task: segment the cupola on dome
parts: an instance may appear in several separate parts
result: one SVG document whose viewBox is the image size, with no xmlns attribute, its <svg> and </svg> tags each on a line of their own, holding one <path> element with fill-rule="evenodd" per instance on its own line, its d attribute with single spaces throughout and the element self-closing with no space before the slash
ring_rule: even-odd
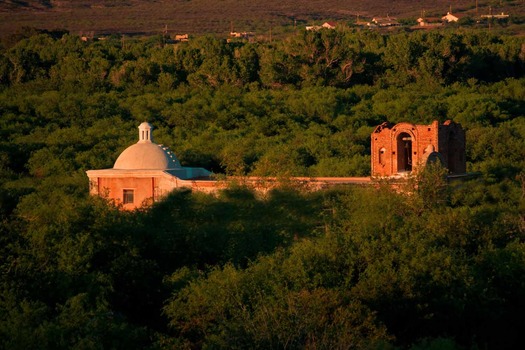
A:
<svg viewBox="0 0 525 350">
<path fill-rule="evenodd" d="M 153 142 L 152 130 L 153 128 L 149 123 L 144 122 L 138 127 L 139 131 L 139 141 L 135 144 L 129 147 L 122 152 L 116 161 L 113 168 L 131 170 L 135 169 L 152 170 L 163 170 L 180 168 L 181 167 L 180 163 L 174 154 L 166 147 L 164 147 Z"/>
</svg>

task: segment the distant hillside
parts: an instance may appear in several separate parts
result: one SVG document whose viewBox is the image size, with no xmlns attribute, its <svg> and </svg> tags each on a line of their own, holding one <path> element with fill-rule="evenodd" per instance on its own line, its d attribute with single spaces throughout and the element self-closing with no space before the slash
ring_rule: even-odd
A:
<svg viewBox="0 0 525 350">
<path fill-rule="evenodd" d="M 270 28 L 286 25 L 311 23 L 325 20 L 352 21 L 358 18 L 370 18 L 376 16 L 391 16 L 401 18 L 416 18 L 422 14 L 437 16 L 445 14 L 452 7 L 452 12 L 475 15 L 475 1 L 462 2 L 447 0 L 400 0 L 396 1 L 386 0 L 298 0 L 294 1 L 266 0 L 241 1 L 237 0 L 107 0 L 5 0 L 0 3 L 0 34 L 5 35 L 18 31 L 24 27 L 35 27 L 45 29 L 66 29 L 72 32 L 121 33 L 158 33 L 167 27 L 170 32 L 175 32 L 195 34 L 228 32 L 233 24 L 235 30 L 244 31 L 266 31 Z M 478 10 L 480 14 L 489 12 L 489 5 L 494 13 L 505 12 L 514 15 L 525 15 L 525 2 L 521 0 L 500 1 L 488 0 L 478 0 Z"/>
</svg>

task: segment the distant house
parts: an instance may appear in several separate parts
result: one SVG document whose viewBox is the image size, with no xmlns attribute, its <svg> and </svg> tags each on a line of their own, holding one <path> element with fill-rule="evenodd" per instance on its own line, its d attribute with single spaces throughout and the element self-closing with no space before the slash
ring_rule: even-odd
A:
<svg viewBox="0 0 525 350">
<path fill-rule="evenodd" d="M 307 26 L 304 28 L 308 31 L 315 31 L 323 29 L 335 29 L 336 27 L 336 23 L 332 22 L 325 22 L 325 23 L 321 25 Z"/>
<path fill-rule="evenodd" d="M 378 27 L 383 27 L 400 26 L 400 24 L 395 18 L 387 16 L 388 17 L 377 17 L 373 18 L 371 23 L 367 24 L 371 27 L 377 26 Z"/>
<path fill-rule="evenodd" d="M 498 19 L 504 19 L 509 18 L 509 16 L 508 14 L 504 14 L 504 12 L 500 13 L 502 14 L 491 15 L 493 14 L 483 15 L 479 16 L 482 18 L 493 19 L 491 18 Z"/>
<path fill-rule="evenodd" d="M 326 22 L 320 27 L 328 29 L 335 29 L 336 27 L 336 23 L 332 22 Z"/>
<path fill-rule="evenodd" d="M 320 26 L 305 26 L 306 31 L 314 31 L 320 29 Z"/>
<path fill-rule="evenodd" d="M 255 36 L 255 33 L 251 32 L 230 32 L 230 37 L 235 38 L 248 39 Z"/>
<path fill-rule="evenodd" d="M 175 39 L 173 39 L 177 42 L 185 42 L 189 41 L 189 35 L 187 34 L 177 34 L 176 36 L 175 34 Z"/>
<path fill-rule="evenodd" d="M 92 31 L 90 31 L 86 33 L 81 32 L 80 35 L 81 40 L 86 42 L 89 41 L 93 41 L 95 37 L 94 32 Z"/>
<path fill-rule="evenodd" d="M 441 18 L 442 20 L 443 21 L 449 23 L 454 22 L 458 22 L 462 17 L 463 19 L 464 15 L 454 14 L 450 13 L 452 12 L 447 12 L 447 15 L 446 15 Z"/>
<path fill-rule="evenodd" d="M 418 25 L 421 27 L 433 27 L 442 26 L 443 24 L 442 20 L 440 18 L 434 17 L 421 17 L 417 19 Z"/>
</svg>

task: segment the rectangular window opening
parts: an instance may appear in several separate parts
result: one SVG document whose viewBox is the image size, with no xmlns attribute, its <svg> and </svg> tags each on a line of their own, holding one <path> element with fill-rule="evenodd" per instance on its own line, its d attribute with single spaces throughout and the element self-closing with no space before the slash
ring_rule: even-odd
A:
<svg viewBox="0 0 525 350">
<path fill-rule="evenodd" d="M 130 189 L 124 189 L 123 192 L 123 204 L 133 204 L 134 200 L 134 190 Z"/>
</svg>

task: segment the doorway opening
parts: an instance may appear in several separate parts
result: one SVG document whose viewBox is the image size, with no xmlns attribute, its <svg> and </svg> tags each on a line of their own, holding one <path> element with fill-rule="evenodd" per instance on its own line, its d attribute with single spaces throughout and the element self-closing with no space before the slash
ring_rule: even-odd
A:
<svg viewBox="0 0 525 350">
<path fill-rule="evenodd" d="M 456 141 L 456 137 L 454 133 L 455 132 L 451 132 L 449 136 L 448 144 L 447 157 L 448 169 L 450 173 L 454 173 L 456 172 L 457 156 Z"/>
<path fill-rule="evenodd" d="M 403 172 L 408 172 L 412 171 L 412 138 L 410 134 L 406 133 L 400 133 L 397 138 L 397 157 L 398 155 L 397 164 L 397 169 L 398 173 Z"/>
</svg>

